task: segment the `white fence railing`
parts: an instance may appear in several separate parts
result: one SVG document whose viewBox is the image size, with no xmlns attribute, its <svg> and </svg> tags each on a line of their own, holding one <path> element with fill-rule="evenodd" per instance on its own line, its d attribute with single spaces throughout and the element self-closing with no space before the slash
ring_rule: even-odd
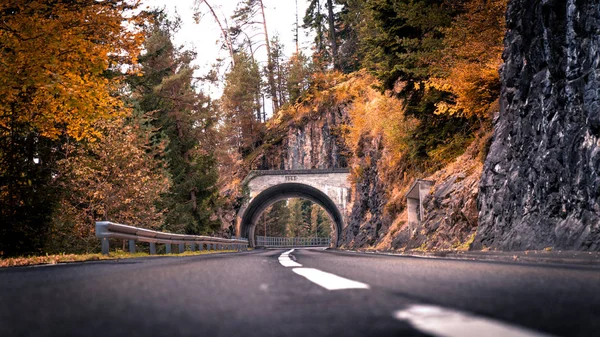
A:
<svg viewBox="0 0 600 337">
<path fill-rule="evenodd" d="M 257 246 L 272 247 L 317 247 L 329 246 L 331 241 L 330 237 L 273 237 L 257 236 Z"/>
<path fill-rule="evenodd" d="M 248 239 L 229 239 L 205 236 L 186 235 L 160 232 L 106 221 L 96 222 L 96 236 L 102 240 L 102 254 L 109 254 L 109 238 L 129 240 L 129 252 L 135 253 L 136 241 L 150 243 L 150 254 L 156 254 L 156 244 L 165 244 L 167 254 L 171 253 L 173 244 L 178 245 L 178 252 L 181 253 L 187 248 L 191 251 L 195 251 L 197 246 L 201 252 L 206 246 L 206 250 L 236 250 L 238 251 L 247 250 L 248 246 Z"/>
</svg>

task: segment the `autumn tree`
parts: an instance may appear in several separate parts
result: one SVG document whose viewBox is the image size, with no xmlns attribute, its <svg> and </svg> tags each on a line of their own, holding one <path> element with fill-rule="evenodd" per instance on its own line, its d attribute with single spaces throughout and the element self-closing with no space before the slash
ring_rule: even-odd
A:
<svg viewBox="0 0 600 337">
<path fill-rule="evenodd" d="M 231 65 L 233 66 L 235 61 L 234 58 L 234 50 L 233 41 L 226 20 L 220 19 L 215 10 L 208 0 L 195 0 L 196 10 L 194 14 L 194 17 L 197 23 L 199 22 L 202 13 L 200 9 L 201 5 L 205 5 L 208 9 L 215 22 L 217 23 L 220 28 L 224 46 L 226 46 L 231 58 Z"/>
<path fill-rule="evenodd" d="M 322 207 L 317 204 L 313 203 L 310 209 L 310 231 L 309 235 L 312 237 L 328 237 L 331 235 L 331 231 L 332 223 L 330 218 L 326 211 Z"/>
<path fill-rule="evenodd" d="M 337 57 L 340 71 L 347 73 L 358 71 L 361 67 L 361 63 L 364 57 L 362 48 L 360 48 L 360 42 L 359 38 L 361 26 L 365 23 L 364 8 L 364 0 L 337 0 L 336 3 L 341 7 L 337 16 L 336 29 L 336 36 L 338 40 L 338 53 Z"/>
<path fill-rule="evenodd" d="M 222 130 L 228 145 L 242 155 L 246 155 L 252 151 L 258 144 L 262 130 L 260 122 L 260 105 L 257 99 L 260 95 L 260 75 L 257 64 L 245 52 L 241 52 L 236 55 L 236 60 L 234 68 L 225 76 L 225 85 L 220 106 L 222 110 L 223 125 Z"/>
<path fill-rule="evenodd" d="M 304 199 L 297 198 L 293 198 L 288 200 L 288 207 L 290 211 L 290 215 L 288 224 L 286 229 L 288 237 L 307 237 L 311 236 L 311 210 L 312 202 L 308 200 Z"/>
<path fill-rule="evenodd" d="M 287 70 L 285 57 L 283 53 L 284 46 L 277 35 L 272 38 L 271 43 L 271 61 L 273 68 L 273 73 L 276 90 L 277 99 L 280 106 L 282 106 L 287 103 L 288 98 L 285 89 L 286 88 Z M 263 116 L 263 121 L 266 121 L 266 116 Z"/>
<path fill-rule="evenodd" d="M 282 200 L 276 202 L 264 211 L 257 223 L 256 231 L 256 235 L 263 236 L 265 235 L 265 228 L 266 230 L 266 235 L 274 237 L 284 237 L 285 235 L 286 226 L 289 222 L 290 212 L 287 206 L 287 200 Z"/>
<path fill-rule="evenodd" d="M 338 55 L 338 47 L 339 13 L 334 13 L 334 0 L 310 0 L 303 19 L 303 28 L 312 30 L 315 34 L 314 45 L 316 59 L 323 63 L 327 63 L 333 66 L 333 69 L 340 70 L 340 63 Z M 321 7 L 324 3 L 325 8 Z"/>
<path fill-rule="evenodd" d="M 443 56 L 445 33 L 463 9 L 452 2 L 444 2 L 425 0 L 412 1 L 406 0 L 375 0 L 358 5 L 364 18 L 359 27 L 359 37 L 363 58 L 362 65 L 377 77 L 380 82 L 380 89 L 401 98 L 404 103 L 405 116 L 419 119 L 419 124 L 406 141 L 410 150 L 408 161 L 416 170 L 432 170 L 455 157 L 465 148 L 478 125 L 475 120 L 447 114 L 436 114 L 437 105 L 452 98 L 451 93 L 428 85 L 430 79 L 439 75 L 439 67 L 433 66 Z"/>
<path fill-rule="evenodd" d="M 164 159 L 170 177 L 171 185 L 169 190 L 163 195 L 159 203 L 166 211 L 164 229 L 182 233 L 194 234 L 209 233 L 218 229 L 219 225 L 214 216 L 217 201 L 216 184 L 218 176 L 214 154 L 215 150 L 215 133 L 216 113 L 211 100 L 206 96 L 196 91 L 193 77 L 194 67 L 190 65 L 195 55 L 191 52 L 173 46 L 172 36 L 179 26 L 179 20 L 169 21 L 162 12 L 155 12 L 153 23 L 144 29 L 148 37 L 144 44 L 145 53 L 140 58 L 142 74 L 131 78 L 130 82 L 138 114 L 151 114 L 150 124 L 158 131 L 154 136 L 154 144 L 166 143 Z"/>
<path fill-rule="evenodd" d="M 121 69 L 130 69 L 137 56 L 141 38 L 135 28 L 141 17 L 133 14 L 136 5 L 127 1 L 97 1 L 35 0 L 29 1 L 5 0 L 0 5 L 0 147 L 0 254 L 34 253 L 40 251 L 47 233 L 54 203 L 53 177 L 56 173 L 56 161 L 60 158 L 62 145 L 69 141 L 98 138 L 101 134 L 94 128 L 97 121 L 123 115 L 124 111 L 118 93 Z"/>
<path fill-rule="evenodd" d="M 311 76 L 313 69 L 308 58 L 302 53 L 292 55 L 287 63 L 287 72 L 286 70 L 287 77 L 285 82 L 286 86 L 285 90 L 286 90 L 287 101 L 294 104 L 309 87 Z"/>
<path fill-rule="evenodd" d="M 432 63 L 437 69 L 437 76 L 431 77 L 427 84 L 436 89 L 452 93 L 452 99 L 436 103 L 436 113 L 466 116 L 476 116 L 480 118 L 490 118 L 489 113 L 499 96 L 500 87 L 499 70 L 502 62 L 501 55 L 503 48 L 503 39 L 505 31 L 505 23 L 504 14 L 506 10 L 507 0 L 470 0 L 463 3 L 463 13 L 457 16 L 450 27 L 445 31 L 443 55 L 438 61 Z"/>
<path fill-rule="evenodd" d="M 164 147 L 151 145 L 151 133 L 142 127 L 145 121 L 117 119 L 109 121 L 101 120 L 96 123 L 95 129 L 103 134 L 98 141 L 63 145 L 66 157 L 58 161 L 58 174 L 56 179 L 61 191 L 58 195 L 58 206 L 53 215 L 50 237 L 44 251 L 57 253 L 70 252 L 92 252 L 99 248 L 100 243 L 95 236 L 94 221 L 107 220 L 145 228 L 159 229 L 163 222 L 164 210 L 156 207 L 162 193 L 166 193 L 169 187 L 168 175 L 159 159 Z"/>
<path fill-rule="evenodd" d="M 266 67 L 268 91 L 271 99 L 273 112 L 276 112 L 280 106 L 277 93 L 277 86 L 275 78 L 275 67 L 273 63 L 273 58 L 271 46 L 271 41 L 269 37 L 266 18 L 264 5 L 262 0 L 241 0 L 232 17 L 236 25 L 232 29 L 234 36 L 247 35 L 256 35 L 256 25 L 258 25 L 262 31 L 259 35 L 262 35 L 267 56 L 267 67 Z M 249 57 L 253 57 L 252 50 Z"/>
<path fill-rule="evenodd" d="M 323 58 L 326 53 L 326 16 L 322 12 L 321 4 L 320 0 L 310 0 L 303 19 L 303 28 L 313 30 L 315 34 L 314 43 L 314 49 L 316 54 L 318 58 Z"/>
</svg>

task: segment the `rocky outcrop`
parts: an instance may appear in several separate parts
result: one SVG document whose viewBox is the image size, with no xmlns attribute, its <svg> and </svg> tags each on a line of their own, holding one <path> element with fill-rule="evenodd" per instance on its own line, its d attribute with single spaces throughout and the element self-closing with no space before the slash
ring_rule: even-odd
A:
<svg viewBox="0 0 600 337">
<path fill-rule="evenodd" d="M 353 202 L 347 226 L 343 230 L 340 243 L 345 248 L 358 248 L 372 246 L 386 233 L 392 220 L 387 212 L 385 212 L 385 207 L 388 201 L 388 187 L 381 178 L 382 174 L 381 160 L 383 155 L 383 146 L 382 137 L 372 137 L 364 134 L 359 143 L 359 148 L 353 159 L 355 185 L 352 198 Z"/>
<path fill-rule="evenodd" d="M 595 0 L 559 1 L 511 0 L 507 13 L 507 33 L 505 39 L 504 65 L 502 71 L 501 111 L 495 122 L 494 138 L 484 168 L 480 186 L 479 208 L 479 225 L 473 248 L 485 247 L 506 250 L 542 249 L 547 247 L 600 251 L 600 73 L 600 7 Z"/>
<path fill-rule="evenodd" d="M 478 144 L 473 143 L 468 150 L 451 164 L 424 179 L 435 182 L 430 191 L 423 201 L 424 218 L 418 225 L 411 227 L 406 221 L 392 240 L 390 248 L 409 250 L 413 249 L 434 250 L 451 250 L 455 249 L 466 250 L 473 239 L 477 228 L 478 212 L 476 203 L 477 199 L 482 168 L 481 161 L 477 158 Z M 405 212 L 401 217 L 405 220 L 407 216 Z"/>
<path fill-rule="evenodd" d="M 271 141 L 268 140 L 255 161 L 258 165 L 253 165 L 252 169 L 282 169 L 286 170 L 297 169 L 327 169 L 347 167 L 347 159 L 348 149 L 339 131 L 342 124 L 347 122 L 348 116 L 343 106 L 334 106 L 329 109 L 318 112 L 310 116 L 305 116 L 298 121 L 294 120 L 282 125 L 283 131 Z M 269 132 L 278 133 L 276 129 Z"/>
</svg>

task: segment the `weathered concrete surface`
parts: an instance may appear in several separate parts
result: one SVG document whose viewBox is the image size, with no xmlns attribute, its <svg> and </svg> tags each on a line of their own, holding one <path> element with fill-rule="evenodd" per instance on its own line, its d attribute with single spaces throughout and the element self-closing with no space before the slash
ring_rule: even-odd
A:
<svg viewBox="0 0 600 337">
<path fill-rule="evenodd" d="M 424 200 L 429 194 L 431 188 L 435 182 L 429 180 L 417 179 L 413 184 L 409 190 L 406 196 L 407 202 L 407 219 L 409 227 L 412 228 L 417 226 L 425 219 L 424 214 L 424 209 L 423 204 Z"/>
<path fill-rule="evenodd" d="M 286 170 L 252 171 L 243 183 L 247 196 L 238 213 L 236 225 L 236 232 L 238 236 L 253 238 L 257 218 L 263 210 L 276 201 L 292 197 L 303 197 L 320 204 L 330 215 L 336 224 L 336 238 L 346 225 L 348 217 L 348 204 L 350 200 L 350 183 L 348 179 L 350 172 L 346 169 L 340 169 L 314 170 Z"/>
<path fill-rule="evenodd" d="M 600 40 L 600 7 L 597 0 L 512 0 L 508 7 L 504 57 L 505 63 L 502 73 L 501 111 L 495 123 L 495 133 L 480 183 L 479 214 L 479 226 L 472 248 L 488 247 L 505 250 L 541 249 L 548 247 L 568 249 L 600 251 Z"/>
</svg>

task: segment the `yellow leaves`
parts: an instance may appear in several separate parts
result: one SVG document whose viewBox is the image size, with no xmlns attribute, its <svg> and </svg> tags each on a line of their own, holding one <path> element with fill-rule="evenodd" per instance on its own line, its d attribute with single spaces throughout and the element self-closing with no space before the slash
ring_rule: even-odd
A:
<svg viewBox="0 0 600 337">
<path fill-rule="evenodd" d="M 386 145 L 389 150 L 393 160 L 397 160 L 407 151 L 406 138 L 418 124 L 417 120 L 405 116 L 402 101 L 383 93 L 376 89 L 378 81 L 364 70 L 346 75 L 335 72 L 321 73 L 314 74 L 308 93 L 304 95 L 300 103 L 290 106 L 279 111 L 269 126 L 271 128 L 287 120 L 292 119 L 298 122 L 312 115 L 317 115 L 322 111 L 342 107 L 347 110 L 351 123 L 339 125 L 340 132 L 349 146 L 355 151 L 359 148 L 360 141 L 366 134 L 375 137 L 383 134 Z"/>
<path fill-rule="evenodd" d="M 438 70 L 443 76 L 431 78 L 426 82 L 426 89 L 431 88 L 452 93 L 455 98 L 453 102 L 441 102 L 436 105 L 436 113 L 443 114 L 485 117 L 499 96 L 500 81 L 498 71 L 501 64 L 502 42 L 505 29 L 504 16 L 507 0 L 471 0 L 465 4 L 466 12 L 457 18 L 451 27 L 445 30 L 445 48 L 443 53 L 444 57 L 436 63 Z"/>
<path fill-rule="evenodd" d="M 126 6 L 125 1 L 99 2 L 54 2 L 41 0 L 25 2 L 7 0 L 0 8 L 19 8 L 15 11 L 4 10 L 1 18 L 5 25 L 0 28 L 0 44 L 4 47 L 0 51 L 0 86 L 0 125 L 9 131 L 20 125 L 26 125 L 37 130 L 43 136 L 53 139 L 65 134 L 76 139 L 95 137 L 99 134 L 92 129 L 96 120 L 121 115 L 123 110 L 120 100 L 115 95 L 119 82 L 118 77 L 109 82 L 103 75 L 114 62 L 114 57 L 117 53 L 121 62 L 133 62 L 139 51 L 138 33 L 125 29 L 123 24 L 126 20 L 123 11 Z"/>
<path fill-rule="evenodd" d="M 161 222 L 162 211 L 156 208 L 154 202 L 169 189 L 169 179 L 156 158 L 157 154 L 154 150 L 147 151 L 144 138 L 131 126 L 118 119 L 111 121 L 100 121 L 93 126 L 105 135 L 95 143 L 88 143 L 81 147 L 70 146 L 70 155 L 59 162 L 59 170 L 62 174 L 60 181 L 70 193 L 62 197 L 60 209 L 55 216 L 59 218 L 56 222 L 74 223 L 84 231 L 90 231 L 94 220 L 109 218 L 126 223 L 130 223 L 145 227 L 152 227 Z"/>
<path fill-rule="evenodd" d="M 359 143 L 364 135 L 376 137 L 382 134 L 387 147 L 394 158 L 399 158 L 406 150 L 405 137 L 417 126 L 417 121 L 404 115 L 404 109 L 401 101 L 388 95 L 380 93 L 376 88 L 377 82 L 373 76 L 361 71 L 350 76 L 347 81 L 336 85 L 335 89 L 339 92 L 340 97 L 344 97 L 345 101 L 336 101 L 340 104 L 348 104 L 348 113 L 352 122 L 342 130 L 347 143 L 354 149 L 359 148 Z"/>
<path fill-rule="evenodd" d="M 498 70 L 500 66 L 500 55 L 497 56 L 485 63 L 462 61 L 456 62 L 454 66 L 450 69 L 450 75 L 446 78 L 432 78 L 427 83 L 430 87 L 453 93 L 456 97 L 453 105 L 446 102 L 440 102 L 436 104 L 436 113 L 453 115 L 458 114 L 466 116 L 486 116 L 490 107 L 499 95 L 499 81 Z"/>
</svg>

